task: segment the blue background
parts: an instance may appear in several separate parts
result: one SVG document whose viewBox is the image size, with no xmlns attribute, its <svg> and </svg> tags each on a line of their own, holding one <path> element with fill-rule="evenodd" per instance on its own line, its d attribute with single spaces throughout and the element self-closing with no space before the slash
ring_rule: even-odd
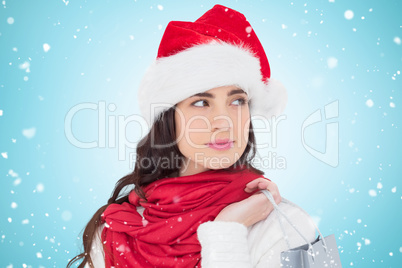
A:
<svg viewBox="0 0 402 268">
<path fill-rule="evenodd" d="M 0 4 L 0 184 L 1 215 L 0 220 L 0 267 L 62 267 L 82 249 L 82 230 L 94 212 L 107 201 L 117 180 L 131 171 L 133 148 L 118 147 L 126 139 L 135 144 L 145 131 L 139 123 L 129 123 L 123 130 L 118 128 L 118 120 L 139 113 L 136 91 L 142 75 L 155 57 L 160 40 L 167 23 L 172 20 L 194 21 L 217 2 L 207 1 L 69 1 L 5 1 Z M 279 123 L 277 145 L 273 150 L 278 159 L 286 160 L 286 168 L 278 168 L 274 165 L 263 167 L 267 177 L 277 183 L 282 195 L 303 207 L 315 219 L 324 235 L 335 233 L 343 267 L 402 267 L 401 163 L 401 74 L 402 3 L 398 1 L 264 1 L 223 1 L 219 2 L 245 14 L 263 44 L 271 65 L 272 77 L 281 80 L 288 90 L 289 100 L 285 111 L 286 119 Z M 305 130 L 306 145 L 324 153 L 326 138 L 325 126 L 329 121 L 339 125 L 339 163 L 334 167 L 312 156 L 303 145 L 301 137 L 303 123 L 309 115 L 333 101 L 339 102 L 339 116 L 328 121 L 324 120 Z M 96 148 L 82 148 L 72 145 L 64 131 L 70 127 L 76 139 L 87 142 L 97 142 Z M 93 105 L 95 110 L 85 109 L 75 114 L 71 124 L 64 125 L 69 110 L 80 104 Z M 110 133 L 105 133 L 101 122 L 116 135 L 114 145 Z M 258 135 L 258 142 L 264 143 L 270 136 Z M 347 10 L 353 11 L 353 19 L 344 18 Z M 261 149 L 259 157 L 266 157 L 268 152 Z M 102 111 L 102 105 L 116 108 Z M 48 44 L 51 48 L 45 52 L 43 44 Z M 106 137 L 104 145 L 98 135 Z"/>
</svg>

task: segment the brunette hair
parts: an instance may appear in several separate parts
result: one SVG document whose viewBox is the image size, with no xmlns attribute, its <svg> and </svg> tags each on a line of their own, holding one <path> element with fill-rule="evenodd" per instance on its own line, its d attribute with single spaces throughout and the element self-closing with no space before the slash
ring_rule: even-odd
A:
<svg viewBox="0 0 402 268">
<path fill-rule="evenodd" d="M 141 139 L 136 149 L 137 160 L 133 172 L 121 178 L 116 184 L 111 196 L 106 205 L 100 207 L 92 217 L 86 226 L 82 237 L 84 252 L 76 256 L 68 262 L 67 267 L 68 268 L 75 262 L 83 258 L 83 260 L 77 268 L 83 268 L 87 262 L 91 268 L 93 264 L 90 254 L 96 231 L 101 224 L 101 215 L 110 204 L 121 204 L 128 201 L 128 196 L 130 192 L 125 191 L 121 192 L 125 188 L 134 186 L 134 190 L 142 199 L 147 200 L 142 188 L 147 185 L 162 178 L 171 177 L 177 177 L 180 167 L 176 165 L 170 165 L 167 167 L 163 167 L 156 165 L 157 161 L 149 161 L 150 165 L 146 167 L 140 164 L 139 160 L 145 158 L 152 159 L 156 159 L 172 157 L 183 159 L 184 157 L 179 150 L 176 143 L 175 118 L 175 105 L 161 114 L 159 118 L 155 122 L 147 135 Z M 248 143 L 242 156 L 230 167 L 223 169 L 229 172 L 239 172 L 232 168 L 239 165 L 244 169 L 248 169 L 260 175 L 264 175 L 264 172 L 253 167 L 251 163 L 255 156 L 256 152 L 256 143 L 251 120 L 250 122 Z M 152 144 L 165 145 L 163 148 L 157 148 Z M 107 255 L 111 252 L 105 252 Z"/>
</svg>

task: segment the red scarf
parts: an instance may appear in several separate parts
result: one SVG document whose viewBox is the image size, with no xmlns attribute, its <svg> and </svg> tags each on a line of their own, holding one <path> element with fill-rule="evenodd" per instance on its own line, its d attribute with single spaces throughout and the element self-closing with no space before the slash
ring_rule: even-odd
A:
<svg viewBox="0 0 402 268">
<path fill-rule="evenodd" d="M 213 221 L 220 211 L 228 205 L 243 200 L 251 195 L 244 191 L 246 183 L 263 176 L 247 170 L 231 173 L 221 170 L 208 170 L 194 175 L 161 179 L 143 188 L 148 200 L 146 203 L 141 202 L 137 194 L 133 190 L 129 195 L 129 201 L 122 204 L 110 204 L 102 215 L 102 222 L 106 222 L 106 228 L 102 232 L 102 240 L 105 253 L 106 268 L 115 267 L 200 267 L 201 250 L 196 231 L 200 224 L 209 221 Z M 143 206 L 145 209 L 142 217 L 137 211 L 136 206 Z M 108 256 L 107 251 L 112 252 L 113 256 Z"/>
</svg>

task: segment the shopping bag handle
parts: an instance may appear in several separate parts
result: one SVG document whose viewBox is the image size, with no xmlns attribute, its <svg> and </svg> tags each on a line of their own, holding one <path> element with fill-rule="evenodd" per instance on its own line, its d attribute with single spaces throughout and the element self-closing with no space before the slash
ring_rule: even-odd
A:
<svg viewBox="0 0 402 268">
<path fill-rule="evenodd" d="M 289 219 L 285 214 L 279 207 L 274 200 L 271 193 L 267 190 L 261 190 L 261 191 L 269 200 L 272 204 L 276 212 L 281 214 L 287 221 L 296 231 L 306 242 L 309 246 L 309 251 L 311 251 L 310 255 L 311 254 L 314 261 L 314 254 L 313 250 L 312 245 L 298 229 Z M 324 237 L 321 233 L 318 228 L 314 222 L 311 218 L 310 215 L 301 208 L 292 202 L 282 197 L 282 202 L 286 203 L 301 210 L 303 213 L 307 215 L 309 219 L 313 224 L 315 228 L 318 232 L 320 235 L 322 239 L 325 252 L 327 252 L 327 246 Z M 278 214 L 279 223 L 284 234 L 287 245 L 290 250 L 290 245 L 281 220 Z"/>
</svg>

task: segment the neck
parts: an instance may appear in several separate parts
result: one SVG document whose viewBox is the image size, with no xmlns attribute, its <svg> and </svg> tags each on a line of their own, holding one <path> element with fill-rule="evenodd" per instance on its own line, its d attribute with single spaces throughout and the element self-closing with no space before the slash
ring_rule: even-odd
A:
<svg viewBox="0 0 402 268">
<path fill-rule="evenodd" d="M 193 163 L 195 162 L 190 161 L 190 162 L 188 165 L 182 164 L 180 169 L 179 172 L 179 177 L 184 176 L 188 176 L 196 174 L 209 170 L 209 169 L 199 164 Z"/>
</svg>

